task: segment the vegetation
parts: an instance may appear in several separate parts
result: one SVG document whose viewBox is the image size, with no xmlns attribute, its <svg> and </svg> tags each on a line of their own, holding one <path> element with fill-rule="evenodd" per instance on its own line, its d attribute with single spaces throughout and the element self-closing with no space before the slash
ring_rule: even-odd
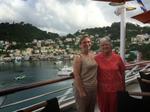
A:
<svg viewBox="0 0 150 112">
<path fill-rule="evenodd" d="M 0 40 L 6 40 L 19 42 L 23 43 L 27 42 L 31 42 L 34 39 L 39 39 L 37 40 L 43 39 L 47 39 L 51 38 L 55 39 L 59 37 L 59 35 L 55 33 L 52 33 L 48 32 L 48 33 L 45 31 L 43 31 L 35 27 L 30 24 L 25 24 L 22 22 L 20 23 L 15 23 L 11 24 L 7 23 L 1 23 L 0 26 Z"/>
<path fill-rule="evenodd" d="M 26 24 L 23 22 L 19 22 L 21 23 L 11 23 L 13 24 L 7 23 L 1 23 L 0 26 L 0 40 L 10 41 L 8 42 L 16 41 L 18 44 L 15 46 L 11 46 L 7 49 L 16 49 L 18 48 L 23 49 L 27 47 L 25 43 L 29 43 L 33 41 L 34 39 L 41 40 L 51 39 L 55 41 L 56 45 L 59 45 L 60 48 L 66 49 L 68 44 L 72 49 L 78 49 L 78 44 L 75 44 L 77 40 L 77 36 L 79 39 L 80 35 L 87 34 L 95 37 L 93 39 L 94 42 L 92 48 L 92 49 L 96 51 L 99 49 L 98 40 L 100 38 L 109 35 L 113 41 L 119 39 L 120 35 L 120 23 L 113 23 L 111 26 L 103 27 L 89 28 L 81 30 L 78 31 L 73 34 L 69 34 L 65 36 L 60 36 L 59 34 L 50 32 L 43 31 L 30 24 Z M 150 27 L 144 26 L 146 27 L 141 27 L 138 25 L 127 23 L 126 38 L 126 48 L 129 50 L 138 50 L 142 52 L 143 52 L 144 56 L 142 56 L 146 59 L 150 59 L 150 52 L 149 50 L 150 44 L 135 45 L 131 43 L 131 39 L 132 37 L 136 37 L 139 34 L 146 34 L 150 35 Z M 119 47 L 119 42 L 116 42 L 112 45 Z M 131 60 L 136 56 L 132 55 L 129 57 L 129 60 Z M 66 39 L 67 38 L 72 38 L 72 41 L 67 42 Z M 58 43 L 61 42 L 58 40 L 61 40 L 62 43 Z M 1 49 L 3 47 L 1 46 L 0 46 Z"/>
</svg>

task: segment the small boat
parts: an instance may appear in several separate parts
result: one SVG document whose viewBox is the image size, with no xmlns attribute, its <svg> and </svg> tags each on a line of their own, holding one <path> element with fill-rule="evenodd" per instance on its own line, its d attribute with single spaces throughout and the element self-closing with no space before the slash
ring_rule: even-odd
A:
<svg viewBox="0 0 150 112">
<path fill-rule="evenodd" d="M 54 62 L 55 65 L 59 65 L 62 64 L 62 61 L 58 61 Z"/>
<path fill-rule="evenodd" d="M 27 77 L 25 76 L 27 75 L 19 75 L 21 76 L 17 76 L 16 75 L 15 80 L 21 80 Z"/>
<path fill-rule="evenodd" d="M 73 72 L 73 68 L 66 65 L 59 71 L 58 71 L 57 75 L 60 76 L 71 76 L 69 75 Z"/>
<path fill-rule="evenodd" d="M 0 61 L 0 64 L 5 64 L 5 62 L 4 61 Z"/>
<path fill-rule="evenodd" d="M 30 60 L 30 56 L 26 55 L 23 57 L 24 62 L 25 61 L 29 61 Z"/>
<path fill-rule="evenodd" d="M 16 64 L 21 63 L 22 59 L 22 57 L 20 56 L 16 56 L 14 60 L 14 64 L 15 62 Z"/>
</svg>

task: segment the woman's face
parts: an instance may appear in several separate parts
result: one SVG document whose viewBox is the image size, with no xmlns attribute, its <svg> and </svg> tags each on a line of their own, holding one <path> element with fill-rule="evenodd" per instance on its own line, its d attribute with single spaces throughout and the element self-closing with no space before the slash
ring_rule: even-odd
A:
<svg viewBox="0 0 150 112">
<path fill-rule="evenodd" d="M 85 38 L 81 41 L 80 48 L 85 51 L 90 50 L 91 46 L 91 39 L 87 37 Z"/>
<path fill-rule="evenodd" d="M 100 47 L 102 52 L 107 53 L 111 52 L 112 50 L 111 43 L 107 41 L 104 41 L 100 43 Z"/>
</svg>

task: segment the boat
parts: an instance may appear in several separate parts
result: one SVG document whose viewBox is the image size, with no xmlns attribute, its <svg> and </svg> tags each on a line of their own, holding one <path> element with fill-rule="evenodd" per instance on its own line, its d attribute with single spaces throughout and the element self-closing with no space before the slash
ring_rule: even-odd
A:
<svg viewBox="0 0 150 112">
<path fill-rule="evenodd" d="M 0 61 L 0 64 L 5 64 L 5 62 L 4 61 Z"/>
<path fill-rule="evenodd" d="M 20 64 L 22 61 L 22 57 L 20 56 L 16 56 L 14 59 L 14 63 L 16 64 Z"/>
<path fill-rule="evenodd" d="M 29 55 L 25 55 L 24 57 L 23 55 L 23 60 L 25 61 L 29 61 L 30 60 L 30 56 Z"/>
<path fill-rule="evenodd" d="M 66 65 L 63 67 L 63 68 L 58 71 L 57 75 L 60 76 L 71 76 L 69 75 L 73 72 L 73 68 Z"/>
<path fill-rule="evenodd" d="M 25 76 L 27 75 L 18 75 L 20 76 L 16 76 L 15 79 L 16 80 L 22 80 L 27 77 Z"/>
<path fill-rule="evenodd" d="M 58 60 L 60 61 L 55 61 L 54 64 L 57 65 L 61 65 L 62 63 L 62 61 Z"/>
</svg>

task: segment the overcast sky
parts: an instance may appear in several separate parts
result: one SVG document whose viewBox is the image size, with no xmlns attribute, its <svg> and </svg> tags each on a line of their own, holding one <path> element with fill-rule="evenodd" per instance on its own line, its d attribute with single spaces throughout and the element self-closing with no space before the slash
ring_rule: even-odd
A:
<svg viewBox="0 0 150 112">
<path fill-rule="evenodd" d="M 9 23 L 16 22 L 20 22 L 22 21 L 26 23 L 29 23 L 43 30 L 50 32 L 54 32 L 59 34 L 63 34 L 74 33 L 78 30 L 86 28 L 91 28 L 98 27 L 109 26 L 114 22 L 119 22 L 120 20 L 120 16 L 116 16 L 114 13 L 117 7 L 112 6 L 108 5 L 108 3 L 89 0 L 0 0 L 0 23 L 5 22 L 11 22 Z M 136 24 L 143 25 L 143 24 L 133 19 L 131 19 L 131 16 L 133 16 L 143 12 L 140 8 L 136 1 L 136 0 L 127 3 L 126 6 L 132 6 L 136 7 L 136 10 L 128 12 L 126 12 L 126 21 L 128 22 L 132 22 Z M 150 10 L 150 0 L 143 0 L 143 2 L 148 10 Z"/>
</svg>

